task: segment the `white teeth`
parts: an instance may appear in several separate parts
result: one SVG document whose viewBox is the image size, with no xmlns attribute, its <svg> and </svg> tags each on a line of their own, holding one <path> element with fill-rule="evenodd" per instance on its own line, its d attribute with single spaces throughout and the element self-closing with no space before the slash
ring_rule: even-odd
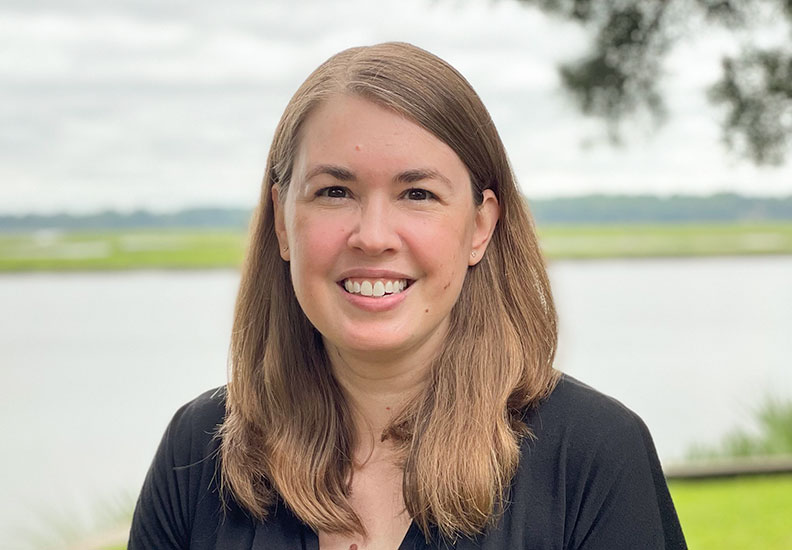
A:
<svg viewBox="0 0 792 550">
<path fill-rule="evenodd" d="M 358 281 L 352 281 L 348 279 L 343 282 L 344 289 L 349 293 L 372 297 L 380 297 L 401 292 L 407 287 L 406 280 L 374 280 L 373 282 L 368 280 Z"/>
</svg>

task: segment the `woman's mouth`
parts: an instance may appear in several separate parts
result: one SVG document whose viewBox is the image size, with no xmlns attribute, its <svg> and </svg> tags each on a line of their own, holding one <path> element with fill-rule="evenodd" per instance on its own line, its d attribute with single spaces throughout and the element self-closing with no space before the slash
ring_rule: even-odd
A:
<svg viewBox="0 0 792 550">
<path fill-rule="evenodd" d="M 347 293 L 360 295 L 370 297 L 380 297 L 388 295 L 398 294 L 408 288 L 413 281 L 409 279 L 376 279 L 354 278 L 348 278 L 338 282 Z"/>
</svg>

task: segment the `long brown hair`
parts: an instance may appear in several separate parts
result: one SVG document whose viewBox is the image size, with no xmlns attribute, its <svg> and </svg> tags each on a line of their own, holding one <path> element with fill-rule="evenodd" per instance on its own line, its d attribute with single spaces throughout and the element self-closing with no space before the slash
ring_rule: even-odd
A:
<svg viewBox="0 0 792 550">
<path fill-rule="evenodd" d="M 292 288 L 288 264 L 280 259 L 273 221 L 272 187 L 288 188 L 302 125 L 315 107 L 332 95 L 352 94 L 403 114 L 450 146 L 469 169 L 475 203 L 480 203 L 483 190 L 492 189 L 500 204 L 500 218 L 484 258 L 468 270 L 460 297 L 453 308 L 446 343 L 434 361 L 424 391 L 402 410 L 382 436 L 396 441 L 403 461 L 403 494 L 407 511 L 427 536 L 434 525 L 445 538 L 480 533 L 499 516 L 519 459 L 519 440 L 527 431 L 520 419 L 525 409 L 550 393 L 558 377 L 552 366 L 557 339 L 556 315 L 545 267 L 530 215 L 520 195 L 502 143 L 487 110 L 468 82 L 449 64 L 422 49 L 402 42 L 348 49 L 330 58 L 313 72 L 290 100 L 274 134 L 258 207 L 253 217 L 249 246 L 236 305 L 231 347 L 226 419 L 220 429 L 222 481 L 240 505 L 255 517 L 264 520 L 278 496 L 314 531 L 366 534 L 349 501 L 354 441 L 352 416 L 340 386 L 332 375 L 320 335 L 303 313 Z"/>
</svg>

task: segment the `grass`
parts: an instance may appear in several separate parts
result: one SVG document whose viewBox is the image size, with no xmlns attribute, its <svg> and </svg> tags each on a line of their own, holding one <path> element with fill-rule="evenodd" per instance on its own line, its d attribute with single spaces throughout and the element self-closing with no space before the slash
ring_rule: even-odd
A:
<svg viewBox="0 0 792 550">
<path fill-rule="evenodd" d="M 669 485 L 690 550 L 744 550 L 748 549 L 787 550 L 792 547 L 792 475 L 779 475 L 704 481 L 673 481 Z"/>
<path fill-rule="evenodd" d="M 546 225 L 539 228 L 541 242 L 544 252 L 551 258 L 593 259 L 611 257 L 668 257 L 775 254 L 792 254 L 792 223 L 777 223 L 773 224 L 674 224 L 652 225 L 637 224 L 633 225 Z"/>
<path fill-rule="evenodd" d="M 242 264 L 246 242 L 246 233 L 234 230 L 162 229 L 156 230 L 109 230 L 105 232 L 71 232 L 43 231 L 27 234 L 0 234 L 0 272 L 27 271 L 114 270 L 158 268 L 180 269 L 235 268 Z M 771 224 L 621 225 L 545 225 L 539 228 L 541 247 L 549 259 L 586 259 L 776 254 L 792 254 L 792 223 Z"/>
<path fill-rule="evenodd" d="M 0 271 L 29 271 L 118 270 L 148 268 L 198 269 L 238 266 L 244 254 L 245 236 L 242 232 L 226 230 L 138 230 L 134 231 L 111 231 L 100 233 L 85 233 L 81 232 L 63 233 L 49 231 L 18 235 L 0 235 Z"/>
</svg>

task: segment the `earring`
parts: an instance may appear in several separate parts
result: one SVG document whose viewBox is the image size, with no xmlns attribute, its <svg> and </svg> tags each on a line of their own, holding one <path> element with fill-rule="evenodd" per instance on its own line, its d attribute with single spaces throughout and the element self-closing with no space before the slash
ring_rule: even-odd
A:
<svg viewBox="0 0 792 550">
<path fill-rule="evenodd" d="M 288 246 L 284 246 L 282 249 L 283 252 L 288 251 L 289 247 Z"/>
<path fill-rule="evenodd" d="M 471 255 L 474 259 L 477 256 L 477 252 L 475 250 L 471 252 Z"/>
</svg>

